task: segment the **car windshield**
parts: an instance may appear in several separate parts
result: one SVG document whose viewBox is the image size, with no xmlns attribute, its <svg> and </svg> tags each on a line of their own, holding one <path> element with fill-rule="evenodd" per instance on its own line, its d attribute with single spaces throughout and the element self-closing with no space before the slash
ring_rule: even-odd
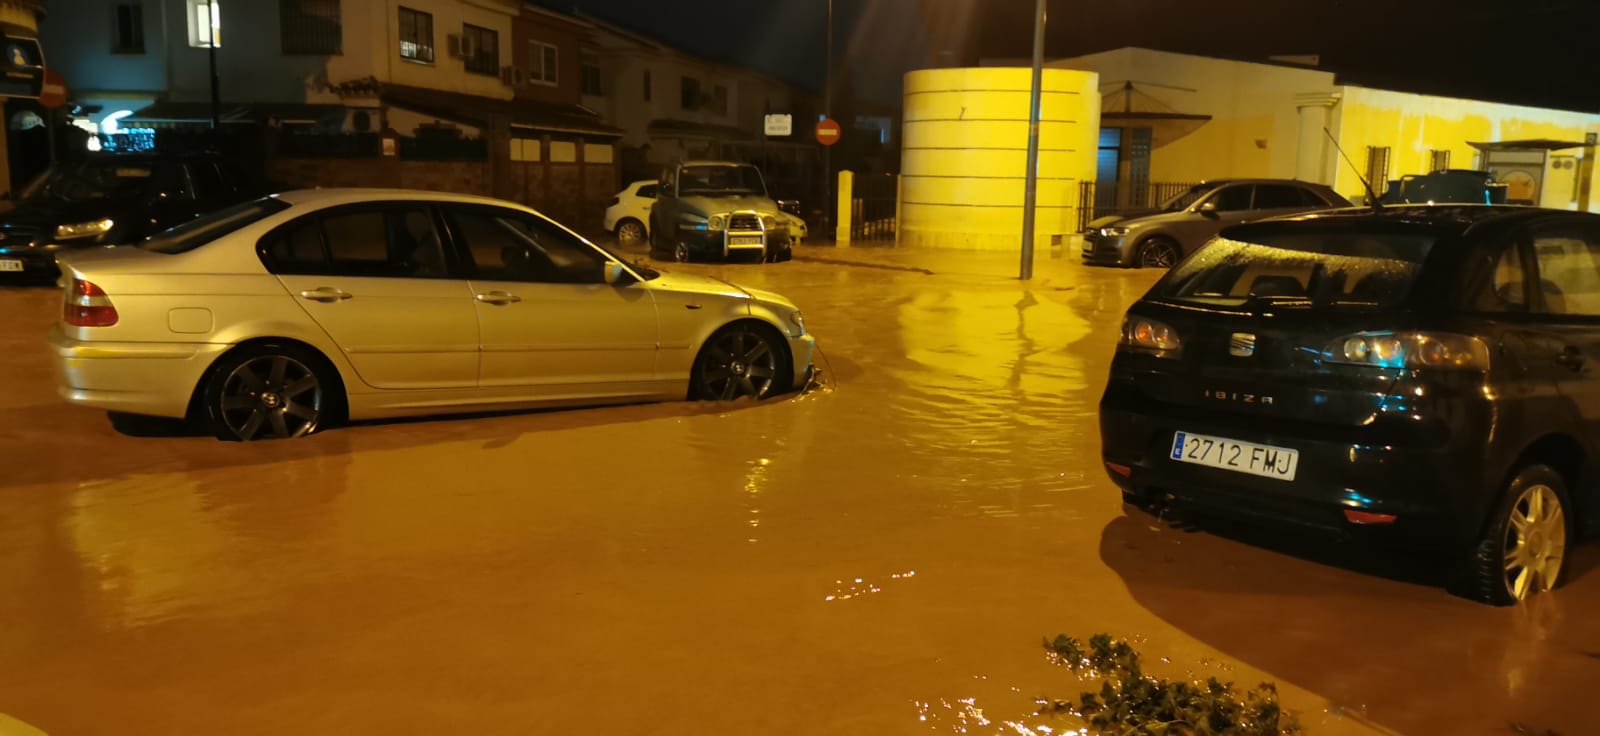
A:
<svg viewBox="0 0 1600 736">
<path fill-rule="evenodd" d="M 683 167 L 679 179 L 679 195 L 700 194 L 698 195 L 744 194 L 765 195 L 766 187 L 759 171 L 755 166 L 741 165 L 699 165 Z"/>
<path fill-rule="evenodd" d="M 158 253 L 173 254 L 188 252 L 287 208 L 289 205 L 275 198 L 269 197 L 243 203 L 205 215 L 152 236 L 139 244 L 140 248 Z"/>
<path fill-rule="evenodd" d="M 23 189 L 19 198 L 24 201 L 54 200 L 72 202 L 107 199 L 118 199 L 139 197 L 149 191 L 159 179 L 170 178 L 170 172 L 146 162 L 82 161 L 53 166 Z"/>
<path fill-rule="evenodd" d="M 1169 212 L 1174 212 L 1186 209 L 1215 187 L 1214 185 L 1200 184 L 1192 187 L 1186 191 L 1170 199 L 1162 206 L 1162 210 Z"/>
<path fill-rule="evenodd" d="M 1227 233 L 1234 238 L 1217 237 L 1163 278 L 1152 290 L 1151 297 L 1166 301 L 1207 305 L 1321 309 L 1390 307 L 1405 298 L 1436 238 L 1429 233 L 1303 226 L 1291 228 L 1257 228 Z"/>
</svg>

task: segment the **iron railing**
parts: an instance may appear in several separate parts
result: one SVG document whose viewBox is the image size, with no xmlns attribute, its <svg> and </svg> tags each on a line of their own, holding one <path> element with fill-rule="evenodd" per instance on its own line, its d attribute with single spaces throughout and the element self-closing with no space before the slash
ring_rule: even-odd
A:
<svg viewBox="0 0 1600 736">
<path fill-rule="evenodd" d="M 1110 215 L 1122 214 L 1131 211 L 1155 208 L 1193 188 L 1197 183 L 1179 182 L 1150 182 L 1140 185 L 1128 184 L 1121 187 L 1110 185 L 1102 187 L 1091 181 L 1081 182 L 1078 213 L 1078 231 L 1085 231 L 1093 220 Z"/>
</svg>

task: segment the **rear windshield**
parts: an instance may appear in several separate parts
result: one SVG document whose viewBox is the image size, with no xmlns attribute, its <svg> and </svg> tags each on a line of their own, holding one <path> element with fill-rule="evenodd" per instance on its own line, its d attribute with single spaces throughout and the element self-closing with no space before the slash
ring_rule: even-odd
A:
<svg viewBox="0 0 1600 736">
<path fill-rule="evenodd" d="M 273 198 L 261 198 L 211 213 L 152 236 L 139 245 L 142 249 L 165 254 L 177 254 L 187 252 L 288 208 L 287 204 Z"/>
<path fill-rule="evenodd" d="M 1387 307 L 1401 301 L 1408 293 L 1436 236 L 1417 232 L 1377 232 L 1299 227 L 1288 229 L 1251 228 L 1244 234 L 1228 233 L 1237 239 L 1218 237 L 1168 274 L 1150 293 L 1161 300 L 1223 306 L 1265 305 L 1319 309 Z"/>
</svg>

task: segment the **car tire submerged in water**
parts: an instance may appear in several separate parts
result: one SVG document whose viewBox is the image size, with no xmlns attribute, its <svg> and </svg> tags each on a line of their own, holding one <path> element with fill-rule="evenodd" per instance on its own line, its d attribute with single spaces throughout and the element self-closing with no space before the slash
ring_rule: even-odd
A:
<svg viewBox="0 0 1600 736">
<path fill-rule="evenodd" d="M 1545 465 L 1531 465 L 1518 472 L 1495 507 L 1482 537 L 1474 548 L 1465 580 L 1465 594 L 1479 601 L 1495 605 L 1510 605 L 1560 585 L 1573 533 L 1571 506 L 1564 480 L 1555 470 Z"/>
<path fill-rule="evenodd" d="M 337 383 L 330 378 L 325 360 L 313 352 L 292 344 L 262 343 L 243 347 L 224 356 L 210 371 L 202 391 L 202 415 L 209 428 L 220 439 L 238 441 L 294 438 L 311 434 L 323 426 L 335 401 Z"/>
<path fill-rule="evenodd" d="M 1182 253 L 1181 249 L 1177 242 L 1167 237 L 1158 235 L 1150 237 L 1141 243 L 1135 257 L 1134 265 L 1141 268 L 1171 268 L 1181 259 Z"/>
<path fill-rule="evenodd" d="M 764 399 L 781 391 L 788 383 L 789 366 L 785 347 L 769 328 L 750 322 L 737 322 L 720 329 L 707 340 L 696 359 L 691 374 L 690 398 L 706 400 L 732 400 L 742 398 Z"/>
</svg>

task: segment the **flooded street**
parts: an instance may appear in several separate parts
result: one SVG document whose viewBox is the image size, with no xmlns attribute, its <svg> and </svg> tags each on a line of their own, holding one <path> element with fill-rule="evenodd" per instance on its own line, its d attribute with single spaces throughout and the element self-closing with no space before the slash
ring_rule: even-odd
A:
<svg viewBox="0 0 1600 736">
<path fill-rule="evenodd" d="M 1600 678 L 1600 547 L 1579 548 L 1568 587 L 1522 608 L 1492 609 L 1453 596 L 1409 566 L 1267 536 L 1192 530 L 1125 507 L 1100 465 L 1096 409 L 1123 310 L 1154 281 L 1153 273 L 1082 267 L 1073 251 L 1042 252 L 1034 282 L 1018 283 L 1010 257 L 810 247 L 786 265 L 686 266 L 794 298 L 819 342 L 823 385 L 799 397 L 758 404 L 669 404 L 365 424 L 284 443 L 228 444 L 151 423 L 114 427 L 104 412 L 69 407 L 55 396 L 43 338 L 61 305 L 55 289 L 0 287 L 0 676 L 0 712 L 52 734 L 732 734 L 1054 733 L 1059 724 L 1033 714 L 1037 697 L 1076 698 L 1078 681 L 1044 656 L 1041 638 L 1102 632 L 1130 638 L 1162 675 L 1215 674 L 1245 686 L 1272 679 L 1311 734 L 1508 734 L 1513 723 L 1570 736 L 1600 732 L 1600 713 L 1586 698 Z"/>
</svg>

